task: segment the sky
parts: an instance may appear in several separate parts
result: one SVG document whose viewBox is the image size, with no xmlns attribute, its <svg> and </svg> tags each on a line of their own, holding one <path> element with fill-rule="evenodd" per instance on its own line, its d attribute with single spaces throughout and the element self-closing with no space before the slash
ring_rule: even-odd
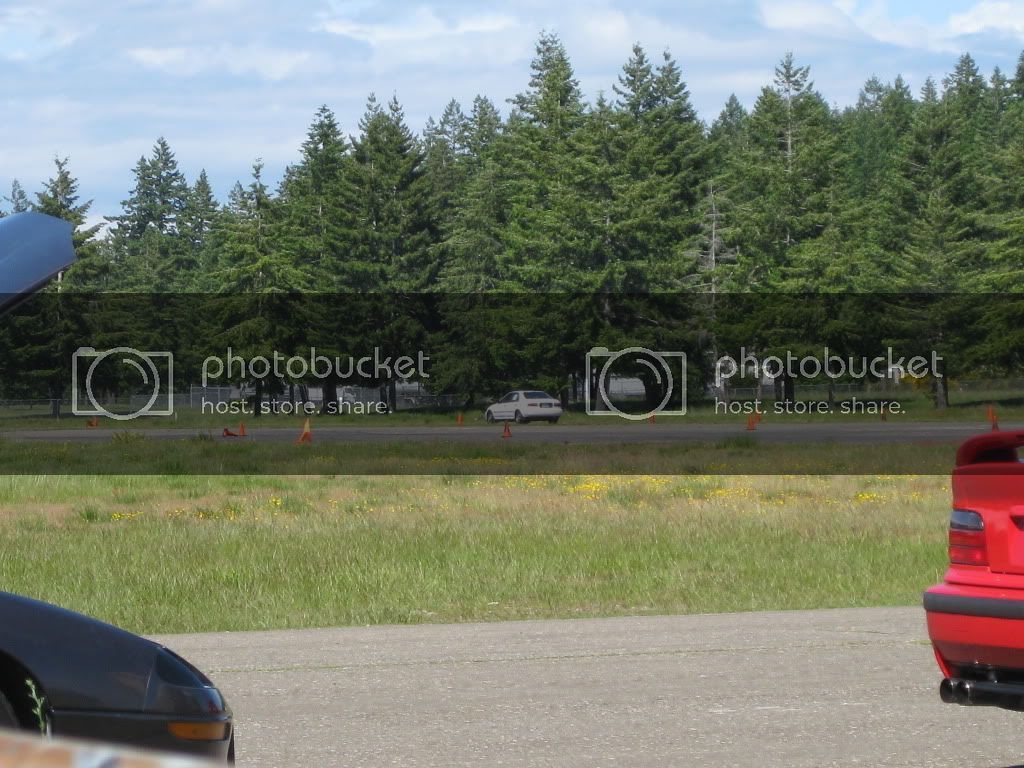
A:
<svg viewBox="0 0 1024 768">
<path fill-rule="evenodd" d="M 417 131 L 453 97 L 467 107 L 476 93 L 486 94 L 507 113 L 507 100 L 526 87 L 534 45 L 541 30 L 557 32 L 565 44 L 588 100 L 610 90 L 636 41 L 654 57 L 667 48 L 679 63 L 699 114 L 710 123 L 733 92 L 749 107 L 771 78 L 775 64 L 788 50 L 811 69 L 816 88 L 834 105 L 853 104 L 862 85 L 873 74 L 888 82 L 900 73 L 916 92 L 929 74 L 941 81 L 963 51 L 971 52 L 987 75 L 996 65 L 1011 75 L 1024 44 L 1024 0 L 714 0 L 574 0 L 491 3 L 470 1 L 272 0 L 109 0 L 99 3 L 76 0 L 0 0 L 0 195 L 16 177 L 31 194 L 52 174 L 54 155 L 68 156 L 84 198 L 95 200 L 90 221 L 117 214 L 132 185 L 131 169 L 161 135 L 169 142 L 190 182 L 205 167 L 221 200 L 236 179 L 247 179 L 253 160 L 262 157 L 271 183 L 294 161 L 312 116 L 321 103 L 333 108 L 345 133 L 355 133 L 370 91 L 384 101 L 397 94 L 410 126 Z"/>
</svg>

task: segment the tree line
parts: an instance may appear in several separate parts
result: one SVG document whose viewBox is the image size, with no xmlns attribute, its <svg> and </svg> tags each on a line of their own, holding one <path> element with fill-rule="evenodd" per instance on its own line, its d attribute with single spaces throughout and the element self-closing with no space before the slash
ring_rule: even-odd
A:
<svg viewBox="0 0 1024 768">
<path fill-rule="evenodd" d="M 716 355 L 730 345 L 751 344 L 762 353 L 827 345 L 874 355 L 882 338 L 911 350 L 941 350 L 945 376 L 933 382 L 936 405 L 948 403 L 948 376 L 1017 373 L 1024 367 L 1016 342 L 1024 312 L 1015 303 L 975 299 L 917 302 L 907 294 L 1016 293 L 1024 263 L 1024 52 L 1012 77 L 997 69 L 986 77 L 967 53 L 939 84 L 929 78 L 916 96 L 901 77 L 867 80 L 855 104 L 834 108 L 815 88 L 808 69 L 787 53 L 749 111 L 733 95 L 709 125 L 697 116 L 679 65 L 668 52 L 652 58 L 637 44 L 610 91 L 587 104 L 561 41 L 546 32 L 539 37 L 527 86 L 510 101 L 507 117 L 484 95 L 466 109 L 454 100 L 417 135 L 409 128 L 397 97 L 382 105 L 372 94 L 354 135 L 347 135 L 328 106 L 318 108 L 296 160 L 272 190 L 257 160 L 247 183 L 236 183 L 224 203 L 216 199 L 205 171 L 190 182 L 163 137 L 133 168 L 134 186 L 106 227 L 87 226 L 91 207 L 64 157 L 33 201 L 17 181 L 6 199 L 9 212 L 36 210 L 74 222 L 78 261 L 60 280 L 61 293 L 147 295 L 145 311 L 105 304 L 90 317 L 43 303 L 34 318 L 25 310 L 0 332 L 5 361 L 0 390 L 7 396 L 28 396 L 42 385 L 33 371 L 46 371 L 46 390 L 57 399 L 69 386 L 60 364 L 79 341 L 98 331 L 115 346 L 129 324 L 147 331 L 155 348 L 189 350 L 201 338 L 229 340 L 248 354 L 309 348 L 309 329 L 316 325 L 320 348 L 342 354 L 374 344 L 439 344 L 447 353 L 431 385 L 471 397 L 529 383 L 557 389 L 583 375 L 585 350 L 592 344 L 686 350 L 691 357 L 691 393 L 701 396 Z M 854 301 L 737 302 L 728 296 L 859 295 Z M 497 311 L 471 296 L 534 295 L 541 305 L 502 300 Z M 166 303 L 159 295 L 225 296 L 212 305 Z M 345 302 L 293 303 L 296 294 L 349 294 Z M 662 294 L 702 296 L 692 307 L 657 303 Z M 393 296 L 357 311 L 353 295 Z M 662 395 L 657 383 L 644 381 L 653 402 Z M 182 371 L 197 370 L 198 361 L 183 355 Z M 792 380 L 782 380 L 782 397 L 792 397 Z"/>
<path fill-rule="evenodd" d="M 613 293 L 671 291 L 951 292 L 1015 291 L 1024 260 L 1024 52 L 1012 77 L 997 69 L 985 77 L 968 53 L 939 84 L 929 78 L 916 96 L 901 78 L 867 80 L 855 105 L 833 108 L 815 88 L 808 70 L 787 53 L 749 111 L 733 95 L 710 125 L 698 118 L 679 66 L 668 52 L 652 58 L 637 44 L 610 91 L 587 104 L 558 36 L 544 33 L 538 40 L 527 87 L 511 100 L 507 118 L 483 95 L 466 110 L 454 100 L 417 136 L 408 126 L 397 97 L 383 105 L 371 96 L 354 135 L 347 135 L 327 105 L 317 110 L 298 155 L 274 190 L 269 188 L 258 160 L 247 183 L 236 183 L 224 203 L 216 199 L 205 171 L 190 183 L 163 137 L 133 168 L 134 186 L 106 228 L 84 226 L 90 210 L 65 157 L 32 202 L 17 181 L 6 200 L 12 213 L 31 208 L 75 222 L 79 261 L 65 276 L 61 289 L 138 292 L 489 292 L 556 291 Z"/>
</svg>

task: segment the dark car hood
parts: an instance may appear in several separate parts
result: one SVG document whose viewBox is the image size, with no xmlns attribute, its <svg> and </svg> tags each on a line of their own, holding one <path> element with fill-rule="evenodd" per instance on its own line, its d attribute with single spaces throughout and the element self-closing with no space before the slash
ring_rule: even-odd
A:
<svg viewBox="0 0 1024 768">
<path fill-rule="evenodd" d="M 70 222 L 36 212 L 26 212 L 0 218 L 0 315 L 19 301 L 30 295 L 75 261 L 75 254 L 72 238 L 74 227 Z"/>
<path fill-rule="evenodd" d="M 52 706 L 59 709 L 115 709 L 125 711 L 141 711 L 145 704 L 148 684 L 160 646 L 151 641 L 92 618 L 53 605 L 10 593 L 0 592 L 0 650 L 18 659 L 41 684 Z"/>
</svg>

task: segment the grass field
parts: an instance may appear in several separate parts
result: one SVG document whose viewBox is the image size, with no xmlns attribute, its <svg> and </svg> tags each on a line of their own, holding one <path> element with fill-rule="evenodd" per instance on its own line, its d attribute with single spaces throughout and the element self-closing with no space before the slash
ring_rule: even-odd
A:
<svg viewBox="0 0 1024 768">
<path fill-rule="evenodd" d="M 95 443 L 24 442 L 0 439 L 0 474 L 74 474 L 251 475 L 255 474 L 302 475 L 518 474 L 523 475 L 646 474 L 675 475 L 714 474 L 777 474 L 781 472 L 806 474 L 947 474 L 954 461 L 956 442 L 856 444 L 830 443 L 786 444 L 760 443 L 756 433 L 742 433 L 713 442 L 590 443 L 532 443 L 497 439 L 501 427 L 495 427 L 495 441 L 462 444 L 441 438 L 432 442 L 397 441 L 351 445 L 341 442 L 315 442 L 310 445 L 232 440 L 203 435 L 167 441 L 133 431 L 111 432 L 109 440 Z M 515 429 L 545 429 L 546 425 L 531 425 Z"/>
<path fill-rule="evenodd" d="M 28 476 L 0 478 L 0 581 L 3 589 L 46 599 L 145 633 L 341 625 L 853 606 L 916 603 L 923 588 L 941 577 L 949 502 L 947 477 L 471 476 L 340 477 Z"/>
</svg>

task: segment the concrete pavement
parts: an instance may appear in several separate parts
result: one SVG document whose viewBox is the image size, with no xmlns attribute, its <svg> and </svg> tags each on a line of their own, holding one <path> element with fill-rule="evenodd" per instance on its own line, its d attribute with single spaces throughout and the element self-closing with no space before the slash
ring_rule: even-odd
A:
<svg viewBox="0 0 1024 768">
<path fill-rule="evenodd" d="M 236 712 L 239 764 L 263 768 L 290 766 L 757 766 L 764 768 L 839 766 L 976 766 L 1003 768 L 1024 763 L 1023 714 L 940 704 L 937 693 L 939 674 L 926 639 L 922 609 L 914 607 L 694 616 L 356 628 L 196 635 L 159 638 L 205 670 L 224 691 Z"/>
</svg>

